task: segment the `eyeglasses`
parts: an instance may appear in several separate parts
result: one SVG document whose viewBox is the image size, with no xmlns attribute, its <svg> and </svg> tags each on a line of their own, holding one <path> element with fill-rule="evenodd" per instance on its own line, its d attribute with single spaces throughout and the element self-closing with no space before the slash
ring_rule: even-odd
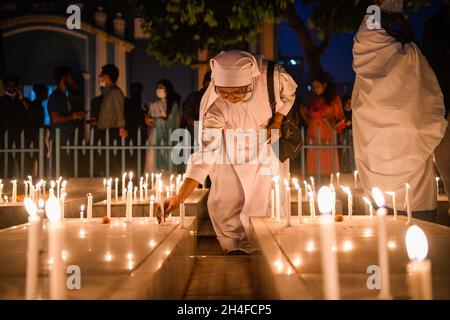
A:
<svg viewBox="0 0 450 320">
<path fill-rule="evenodd" d="M 236 88 L 232 91 L 229 91 L 229 88 L 225 89 L 220 87 L 215 87 L 215 90 L 217 94 L 225 98 L 231 97 L 240 98 L 244 98 L 246 94 L 250 92 L 250 86 L 244 86 L 246 87 Z"/>
</svg>

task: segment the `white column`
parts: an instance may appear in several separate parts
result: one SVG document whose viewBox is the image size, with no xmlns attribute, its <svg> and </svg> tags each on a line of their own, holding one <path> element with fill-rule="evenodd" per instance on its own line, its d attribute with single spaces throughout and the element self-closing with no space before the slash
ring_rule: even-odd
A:
<svg viewBox="0 0 450 320">
<path fill-rule="evenodd" d="M 98 34 L 96 38 L 96 60 L 95 81 L 95 94 L 96 96 L 100 95 L 100 89 L 99 82 L 98 78 L 101 71 L 101 67 L 106 64 L 107 64 L 107 47 L 106 40 L 103 35 L 99 34 Z"/>
<path fill-rule="evenodd" d="M 114 46 L 114 63 L 117 67 L 119 70 L 119 77 L 117 83 L 118 87 L 121 88 L 125 95 L 126 97 L 127 93 L 127 72 L 126 57 L 126 53 L 125 48 L 121 45 L 116 43 Z"/>
</svg>

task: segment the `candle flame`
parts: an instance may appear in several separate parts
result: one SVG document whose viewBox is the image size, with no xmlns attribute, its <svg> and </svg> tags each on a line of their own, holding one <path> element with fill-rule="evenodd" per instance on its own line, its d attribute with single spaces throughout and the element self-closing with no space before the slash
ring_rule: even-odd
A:
<svg viewBox="0 0 450 320">
<path fill-rule="evenodd" d="M 364 202 L 368 205 L 372 205 L 370 200 L 366 197 L 364 196 L 363 198 Z"/>
<path fill-rule="evenodd" d="M 406 233 L 405 239 L 407 251 L 410 260 L 423 260 L 427 257 L 428 251 L 428 243 L 427 238 L 424 232 L 421 228 L 416 225 L 411 225 L 408 229 Z"/>
<path fill-rule="evenodd" d="M 45 204 L 44 200 L 41 198 L 38 200 L 38 205 L 39 209 L 43 209 Z"/>
<path fill-rule="evenodd" d="M 272 177 L 272 181 L 276 183 L 280 183 L 279 182 L 280 177 L 277 175 Z"/>
<path fill-rule="evenodd" d="M 47 218 L 51 221 L 56 221 L 60 220 L 61 216 L 61 209 L 59 201 L 56 198 L 52 197 L 48 199 L 46 203 L 46 212 Z"/>
<path fill-rule="evenodd" d="M 83 203 L 80 208 L 80 211 L 83 212 L 84 212 L 85 208 L 85 206 Z"/>
<path fill-rule="evenodd" d="M 52 180 L 50 184 L 51 188 L 55 188 L 55 181 Z"/>
<path fill-rule="evenodd" d="M 155 196 L 153 195 L 150 196 L 150 201 L 153 202 L 155 198 Z"/>
<path fill-rule="evenodd" d="M 31 217 L 33 217 L 37 215 L 37 212 L 38 208 L 37 208 L 35 203 L 28 197 L 27 196 L 24 200 L 24 202 L 25 208 L 28 213 Z"/>
<path fill-rule="evenodd" d="M 326 186 L 324 186 L 319 189 L 318 197 L 318 201 L 319 211 L 323 214 L 330 214 L 332 210 L 333 202 L 333 197 L 332 192 L 330 188 Z"/>
<path fill-rule="evenodd" d="M 375 187 L 372 190 L 372 194 L 376 204 L 377 204 L 378 207 L 383 207 L 385 204 L 385 202 L 383 194 L 379 188 Z"/>
</svg>

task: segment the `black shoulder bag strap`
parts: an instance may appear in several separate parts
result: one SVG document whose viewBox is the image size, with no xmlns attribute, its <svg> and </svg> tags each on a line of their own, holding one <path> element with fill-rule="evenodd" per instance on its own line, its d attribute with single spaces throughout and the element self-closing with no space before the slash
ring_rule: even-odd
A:
<svg viewBox="0 0 450 320">
<path fill-rule="evenodd" d="M 269 100 L 272 112 L 272 121 L 274 117 L 276 112 L 276 102 L 275 98 L 274 81 L 274 77 L 275 65 L 274 61 L 269 60 L 267 66 L 267 84 Z"/>
</svg>

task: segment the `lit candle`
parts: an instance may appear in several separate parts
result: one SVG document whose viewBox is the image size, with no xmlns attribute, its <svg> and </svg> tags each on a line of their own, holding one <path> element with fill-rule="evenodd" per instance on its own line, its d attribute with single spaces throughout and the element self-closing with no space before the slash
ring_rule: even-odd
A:
<svg viewBox="0 0 450 320">
<path fill-rule="evenodd" d="M 183 227 L 184 223 L 185 215 L 185 206 L 184 202 L 181 202 L 180 207 L 180 227 Z"/>
<path fill-rule="evenodd" d="M 135 201 L 136 203 L 137 199 L 137 186 L 134 187 L 133 197 L 133 201 Z"/>
<path fill-rule="evenodd" d="M 275 176 L 271 179 L 274 181 L 275 185 L 275 217 L 279 222 L 281 214 L 280 211 L 280 191 L 279 180 L 279 176 Z"/>
<path fill-rule="evenodd" d="M 332 193 L 333 202 L 332 200 L 332 213 L 333 219 L 336 215 L 336 194 L 333 184 L 330 184 L 330 188 Z"/>
<path fill-rule="evenodd" d="M 57 181 L 56 180 L 57 195 L 58 200 L 60 197 L 60 188 L 62 177 L 59 177 Z"/>
<path fill-rule="evenodd" d="M 308 193 L 309 197 L 309 201 L 310 217 L 313 219 L 315 219 L 315 202 L 314 193 L 311 188 L 312 187 L 308 185 L 309 192 Z"/>
<path fill-rule="evenodd" d="M 435 178 L 436 184 L 436 199 L 439 200 L 439 182 L 440 178 L 438 177 Z"/>
<path fill-rule="evenodd" d="M 290 226 L 291 224 L 290 219 L 291 221 L 291 201 L 290 188 L 288 180 L 285 180 L 286 193 L 285 197 L 286 205 L 286 226 Z"/>
<path fill-rule="evenodd" d="M 45 197 L 46 193 L 46 182 L 44 179 L 42 183 L 42 188 L 43 194 Z M 30 185 L 30 188 L 32 188 L 32 185 Z"/>
<path fill-rule="evenodd" d="M 122 200 L 125 200 L 126 192 L 127 188 L 126 187 L 126 177 L 127 173 L 126 172 L 122 174 Z"/>
<path fill-rule="evenodd" d="M 336 245 L 335 224 L 333 217 L 330 215 L 332 208 L 332 192 L 330 188 L 325 186 L 319 189 L 318 198 L 319 211 L 321 212 L 320 223 L 321 254 L 322 270 L 323 284 L 324 298 L 327 300 L 336 300 L 340 298 L 339 289 L 338 268 L 338 264 L 335 249 Z"/>
<path fill-rule="evenodd" d="M 181 176 L 179 173 L 176 178 L 176 191 L 177 195 L 179 192 L 180 187 L 181 189 Z"/>
<path fill-rule="evenodd" d="M 337 185 L 340 186 L 340 172 L 338 172 L 336 173 Z"/>
<path fill-rule="evenodd" d="M 0 180 L 0 199 L 2 199 L 3 187 L 4 186 L 1 179 Z"/>
<path fill-rule="evenodd" d="M 305 193 L 305 198 L 308 198 L 308 185 L 306 181 L 307 180 L 303 180 L 304 187 Z"/>
<path fill-rule="evenodd" d="M 65 218 L 65 198 L 67 194 L 64 192 L 63 191 L 60 195 L 59 202 L 60 200 L 61 214 L 61 220 L 64 220 Z"/>
<path fill-rule="evenodd" d="M 27 244 L 26 289 L 26 299 L 31 300 L 36 298 L 37 286 L 38 282 L 39 264 L 39 255 L 40 245 L 42 241 L 41 237 L 41 233 L 42 225 L 40 216 L 36 213 L 38 213 L 38 209 L 33 201 L 27 196 L 24 200 L 24 204 L 27 211 L 29 215 L 28 221 L 29 225 L 28 234 Z"/>
<path fill-rule="evenodd" d="M 141 177 L 139 183 L 139 201 L 141 201 L 142 203 L 143 199 L 143 177 Z"/>
<path fill-rule="evenodd" d="M 341 186 L 344 191 L 347 195 L 348 211 L 348 218 L 350 219 L 352 218 L 353 204 L 353 199 L 352 195 L 351 190 L 349 187 Z"/>
<path fill-rule="evenodd" d="M 106 198 L 107 216 L 109 218 L 111 218 L 111 196 L 112 198 L 111 191 L 112 191 L 111 188 L 112 180 L 110 179 L 107 180 L 106 191 Z"/>
<path fill-rule="evenodd" d="M 370 218 L 373 218 L 373 207 L 371 202 L 368 198 L 364 196 L 363 199 L 365 201 L 369 208 L 369 212 Z"/>
<path fill-rule="evenodd" d="M 175 175 L 171 174 L 169 180 L 169 186 L 171 186 L 173 182 L 174 176 Z"/>
<path fill-rule="evenodd" d="M 154 214 L 153 209 L 154 211 L 154 195 L 151 195 L 150 198 L 149 212 L 149 216 L 150 220 L 153 220 Z"/>
<path fill-rule="evenodd" d="M 275 191 L 273 187 L 271 190 L 271 219 L 274 219 L 275 217 Z"/>
<path fill-rule="evenodd" d="M 149 174 L 147 173 L 145 173 L 145 184 L 148 185 L 149 179 Z"/>
<path fill-rule="evenodd" d="M 334 183 L 334 175 L 332 172 L 330 175 L 330 185 L 333 185 Z"/>
<path fill-rule="evenodd" d="M 144 190 L 144 201 L 147 201 L 148 197 L 148 184 L 145 183 L 143 186 Z"/>
<path fill-rule="evenodd" d="M 297 179 L 294 178 L 293 181 L 295 187 L 297 191 L 297 201 L 298 205 L 297 206 L 297 210 L 298 222 L 301 223 L 302 221 L 302 191 Z"/>
<path fill-rule="evenodd" d="M 85 204 L 81 205 L 80 210 L 80 220 L 83 220 L 84 219 L 84 215 L 85 205 L 83 205 Z"/>
<path fill-rule="evenodd" d="M 115 178 L 115 201 L 118 202 L 118 183 L 119 179 L 117 178 Z"/>
<path fill-rule="evenodd" d="M 386 192 L 386 194 L 391 196 L 392 198 L 393 213 L 394 217 L 392 218 L 397 219 L 397 215 L 396 198 L 396 193 L 394 192 Z"/>
<path fill-rule="evenodd" d="M 87 220 L 90 221 L 92 220 L 92 214 L 93 198 L 92 193 L 88 193 L 87 196 Z"/>
<path fill-rule="evenodd" d="M 130 180 L 128 184 L 128 188 L 126 194 L 126 200 L 127 198 L 126 205 L 126 219 L 127 221 L 131 221 L 132 219 L 132 198 L 133 186 L 131 180 Z"/>
<path fill-rule="evenodd" d="M 407 222 L 408 224 L 411 223 L 411 215 L 412 217 L 411 207 L 410 200 L 411 202 L 410 196 L 411 198 L 410 192 L 411 189 L 409 183 L 407 183 L 405 184 L 406 192 L 406 200 L 407 218 Z"/>
<path fill-rule="evenodd" d="M 67 180 L 63 180 L 61 184 L 61 194 L 64 193 L 65 193 L 67 185 Z M 42 187 L 43 183 L 42 179 L 40 182 L 40 186 Z"/>
<path fill-rule="evenodd" d="M 311 177 L 310 178 L 311 183 L 312 191 L 314 194 L 315 197 L 317 194 L 316 192 L 314 179 L 315 178 Z"/>
<path fill-rule="evenodd" d="M 431 300 L 433 295 L 432 294 L 431 262 L 432 261 L 426 259 L 428 252 L 428 243 L 427 238 L 422 229 L 415 225 L 411 225 L 406 232 L 406 245 L 407 251 L 410 261 L 407 266 L 407 280 L 411 299 L 420 300 Z"/>
<path fill-rule="evenodd" d="M 357 183 L 358 177 L 358 172 L 356 169 L 354 172 L 354 188 L 356 189 L 358 185 Z"/>
<path fill-rule="evenodd" d="M 24 181 L 24 198 L 28 197 L 28 182 L 26 181 Z M 1 197 L 1 193 L 0 195 Z"/>
<path fill-rule="evenodd" d="M 155 174 L 153 173 L 151 173 L 151 189 L 153 189 L 155 184 Z"/>
<path fill-rule="evenodd" d="M 17 180 L 13 180 L 11 181 L 12 183 L 12 200 L 11 202 L 13 203 L 17 203 Z"/>
<path fill-rule="evenodd" d="M 49 197 L 54 197 L 55 193 L 54 195 L 55 181 L 52 180 L 50 184 L 49 195 Z"/>
<path fill-rule="evenodd" d="M 384 198 L 382 192 L 377 188 L 372 188 L 372 194 L 374 199 L 378 207 L 377 211 L 378 223 L 378 256 L 379 266 L 381 270 L 381 287 L 379 297 L 381 299 L 392 299 L 390 288 L 389 264 L 389 260 L 387 248 L 387 237 L 386 216 L 387 212 L 384 206 L 385 204 Z"/>
<path fill-rule="evenodd" d="M 170 198 L 170 190 L 169 186 L 166 186 L 166 198 Z"/>
<path fill-rule="evenodd" d="M 159 184 L 160 182 L 160 188 L 159 192 L 160 198 L 159 197 L 160 203 L 160 207 L 162 214 L 162 222 L 165 222 L 165 213 L 164 206 L 163 189 L 162 181 L 160 179 Z"/>
<path fill-rule="evenodd" d="M 50 299 L 55 300 L 60 300 L 64 298 L 64 291 L 65 287 L 63 262 L 61 254 L 63 242 L 63 231 L 61 221 L 61 209 L 59 205 L 59 202 L 56 198 L 52 197 L 46 201 L 46 213 L 48 220 L 48 237 L 49 257 L 51 262 L 50 279 Z"/>
</svg>

